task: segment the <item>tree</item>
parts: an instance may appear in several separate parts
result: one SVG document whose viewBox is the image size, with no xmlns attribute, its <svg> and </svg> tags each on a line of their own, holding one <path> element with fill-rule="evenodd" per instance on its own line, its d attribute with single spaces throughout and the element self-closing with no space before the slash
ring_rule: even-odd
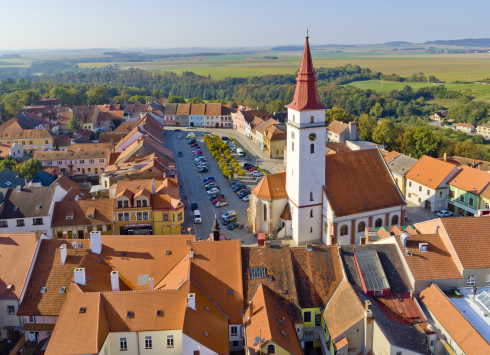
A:
<svg viewBox="0 0 490 355">
<path fill-rule="evenodd" d="M 467 142 L 460 142 L 456 143 L 454 150 L 454 155 L 466 157 L 470 158 L 474 158 L 476 154 L 476 146 L 474 142 L 470 141 L 465 141 Z"/>
<path fill-rule="evenodd" d="M 393 122 L 389 119 L 383 119 L 377 126 L 373 133 L 373 141 L 380 144 L 384 144 L 388 150 L 393 148 L 395 137 L 395 126 Z"/>
<path fill-rule="evenodd" d="M 136 95 L 132 96 L 127 100 L 132 102 L 137 101 L 141 103 L 141 104 L 145 104 L 146 102 L 146 100 L 144 96 L 140 95 Z"/>
<path fill-rule="evenodd" d="M 186 103 L 185 99 L 181 96 L 170 96 L 167 101 L 167 103 Z"/>
<path fill-rule="evenodd" d="M 328 124 L 335 120 L 347 123 L 353 120 L 352 116 L 346 112 L 341 108 L 335 107 L 333 108 L 325 111 L 325 119 L 327 123 Z"/>
<path fill-rule="evenodd" d="M 403 138 L 403 146 L 405 149 L 406 153 L 410 153 L 413 157 L 419 158 L 424 155 L 437 155 L 434 153 L 438 152 L 439 147 L 441 144 L 441 138 L 438 133 L 427 126 L 423 126 L 421 127 L 410 127 L 406 129 Z"/>
<path fill-rule="evenodd" d="M 0 161 L 0 171 L 4 170 L 5 169 L 16 170 L 17 168 L 17 162 L 13 157 L 9 156 Z"/>
<path fill-rule="evenodd" d="M 70 119 L 68 124 L 68 128 L 70 132 L 75 132 L 82 128 L 80 123 L 75 116 L 74 114 Z"/>
<path fill-rule="evenodd" d="M 473 142 L 477 144 L 485 144 L 486 142 L 483 136 L 478 134 L 473 136 Z"/>
<path fill-rule="evenodd" d="M 59 151 L 59 147 L 58 142 L 55 142 L 55 150 L 58 151 Z"/>
<path fill-rule="evenodd" d="M 372 137 L 373 133 L 377 126 L 377 121 L 376 117 L 370 116 L 366 114 L 362 113 L 364 114 L 361 114 L 358 120 L 358 129 L 360 133 L 360 139 L 368 141 L 372 141 Z"/>
<path fill-rule="evenodd" d="M 369 114 L 378 118 L 383 116 L 384 111 L 382 106 L 381 106 L 379 102 L 377 102 L 371 109 L 369 113 Z"/>
<path fill-rule="evenodd" d="M 87 97 L 87 101 L 89 105 L 100 105 L 105 103 L 109 103 L 110 101 L 109 93 L 106 86 L 105 85 L 103 86 L 96 86 L 88 91 L 86 93 Z"/>
<path fill-rule="evenodd" d="M 21 176 L 27 179 L 32 179 L 36 174 L 42 170 L 42 164 L 39 160 L 35 159 L 31 159 L 31 160 L 24 162 L 21 166 L 19 171 Z"/>
<path fill-rule="evenodd" d="M 271 113 L 280 113 L 284 111 L 284 103 L 280 100 L 272 100 L 274 101 L 270 101 L 268 105 L 266 107 L 267 111 Z"/>
<path fill-rule="evenodd" d="M 194 97 L 188 101 L 189 103 L 194 104 L 199 104 L 204 102 L 203 100 L 198 97 Z"/>
</svg>

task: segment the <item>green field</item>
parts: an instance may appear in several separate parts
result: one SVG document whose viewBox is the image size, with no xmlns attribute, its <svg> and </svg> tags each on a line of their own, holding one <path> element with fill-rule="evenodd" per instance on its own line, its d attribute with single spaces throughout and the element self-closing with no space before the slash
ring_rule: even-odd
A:
<svg viewBox="0 0 490 355">
<path fill-rule="evenodd" d="M 395 89 L 402 90 L 406 85 L 411 86 L 415 91 L 419 88 L 428 86 L 428 83 L 423 83 L 415 82 L 417 83 L 403 82 L 394 82 L 375 80 L 371 80 L 367 81 L 359 81 L 348 84 L 362 89 L 369 89 L 378 91 L 384 91 L 389 92 Z M 485 101 L 490 100 L 490 85 L 478 84 L 453 84 L 449 83 L 444 85 L 447 89 L 452 90 L 463 92 L 467 90 L 471 90 L 472 94 L 474 94 L 474 99 L 477 101 Z"/>
</svg>

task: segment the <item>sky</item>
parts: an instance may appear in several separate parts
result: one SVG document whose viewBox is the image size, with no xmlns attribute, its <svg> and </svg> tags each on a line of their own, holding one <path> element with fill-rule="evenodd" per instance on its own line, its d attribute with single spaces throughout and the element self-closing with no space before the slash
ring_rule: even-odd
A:
<svg viewBox="0 0 490 355">
<path fill-rule="evenodd" d="M 0 4 L 0 51 L 55 48 L 72 49 L 95 48 L 132 48 L 247 47 L 303 44 L 308 21 L 311 44 L 373 44 L 397 41 L 420 43 L 430 40 L 436 40 L 490 37 L 490 27 L 485 19 L 476 15 L 490 13 L 490 1 L 486 0 L 418 0 L 404 1 L 382 0 L 348 0 L 336 1 L 314 0 L 250 0 L 246 1 L 202 0 L 116 0 L 84 0 L 80 1 L 52 0 L 34 0 L 10 1 L 2 0 Z"/>
</svg>

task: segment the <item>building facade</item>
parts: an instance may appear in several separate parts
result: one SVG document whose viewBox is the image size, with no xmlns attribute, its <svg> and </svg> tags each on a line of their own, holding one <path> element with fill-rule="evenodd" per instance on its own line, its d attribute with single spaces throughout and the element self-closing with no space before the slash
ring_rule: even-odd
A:
<svg viewBox="0 0 490 355">
<path fill-rule="evenodd" d="M 90 175 L 96 174 L 94 175 L 102 174 L 109 163 L 110 155 L 110 149 L 97 149 L 99 150 L 73 151 L 50 151 L 36 152 L 33 157 L 41 162 L 43 167 L 56 168 L 58 174 L 64 174 L 81 175 L 85 174 Z"/>
</svg>

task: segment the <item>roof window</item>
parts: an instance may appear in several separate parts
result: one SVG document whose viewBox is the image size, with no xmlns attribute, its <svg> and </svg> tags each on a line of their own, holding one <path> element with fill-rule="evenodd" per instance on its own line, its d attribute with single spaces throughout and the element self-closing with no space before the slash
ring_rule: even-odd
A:
<svg viewBox="0 0 490 355">
<path fill-rule="evenodd" d="M 277 320 L 280 325 L 285 326 L 284 320 L 283 320 L 279 318 L 277 318 Z"/>
<path fill-rule="evenodd" d="M 162 317 L 163 315 L 163 311 L 161 310 L 157 310 L 156 316 L 158 317 Z"/>
<path fill-rule="evenodd" d="M 233 293 L 234 292 L 230 289 L 229 291 L 229 295 L 232 295 Z"/>
<path fill-rule="evenodd" d="M 127 314 L 127 318 L 132 318 L 133 314 L 133 312 L 132 311 L 128 311 Z"/>
<path fill-rule="evenodd" d="M 205 331 L 203 332 L 204 336 L 208 337 L 206 336 L 208 336 L 208 332 Z"/>
<path fill-rule="evenodd" d="M 287 333 L 281 329 L 280 331 L 281 335 L 285 337 L 286 338 L 288 338 Z"/>
<path fill-rule="evenodd" d="M 86 308 L 85 307 L 81 307 L 79 310 L 79 313 L 85 313 L 86 312 Z"/>
<path fill-rule="evenodd" d="M 209 312 L 210 311 L 209 307 L 205 306 L 205 310 Z"/>
<path fill-rule="evenodd" d="M 266 274 L 265 273 L 265 267 L 260 267 L 256 268 L 253 268 L 249 269 L 249 275 L 250 279 L 252 279 L 265 278 Z"/>
<path fill-rule="evenodd" d="M 61 293 L 65 293 L 66 289 L 65 287 L 61 287 L 60 292 Z"/>
<path fill-rule="evenodd" d="M 125 256 L 126 254 L 126 252 L 121 252 L 121 256 Z"/>
<path fill-rule="evenodd" d="M 46 287 L 42 287 L 40 293 L 46 293 Z"/>
<path fill-rule="evenodd" d="M 167 250 L 166 253 L 166 255 L 171 255 L 171 251 L 169 250 Z"/>
<path fill-rule="evenodd" d="M 77 246 L 77 248 L 82 248 L 82 243 L 78 243 Z"/>
<path fill-rule="evenodd" d="M 285 289 L 284 289 L 280 292 L 284 295 L 288 294 L 288 291 Z"/>
<path fill-rule="evenodd" d="M 36 209 L 40 209 L 43 207 L 41 205 L 37 205 L 36 208 Z"/>
<path fill-rule="evenodd" d="M 280 306 L 276 304 L 275 307 L 279 310 L 281 310 Z"/>
<path fill-rule="evenodd" d="M 16 211 L 18 210 L 18 207 L 16 205 L 13 210 Z"/>
<path fill-rule="evenodd" d="M 101 259 L 97 259 L 96 262 L 100 263 L 101 261 Z"/>
</svg>

